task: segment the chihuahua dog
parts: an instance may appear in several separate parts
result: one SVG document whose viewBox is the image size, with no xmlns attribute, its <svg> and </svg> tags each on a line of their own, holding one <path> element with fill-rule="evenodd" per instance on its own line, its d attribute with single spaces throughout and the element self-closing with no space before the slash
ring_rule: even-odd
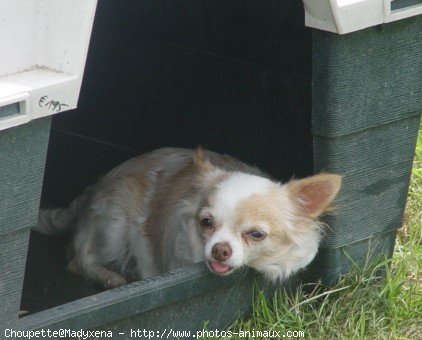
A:
<svg viewBox="0 0 422 340">
<path fill-rule="evenodd" d="M 317 217 L 328 211 L 341 186 L 341 176 L 333 174 L 321 174 L 283 184 L 273 180 L 256 168 L 247 165 L 233 158 L 200 149 L 193 150 L 173 148 L 164 148 L 132 159 L 115 168 L 71 203 L 67 209 L 41 210 L 35 230 L 49 235 L 72 230 L 71 260 L 68 267 L 70 271 L 94 281 L 107 289 L 117 287 L 131 281 L 148 278 L 173 269 L 204 261 L 212 272 L 218 275 L 226 275 L 243 266 L 253 267 L 273 281 L 282 280 L 310 263 L 317 253 L 322 229 Z"/>
</svg>

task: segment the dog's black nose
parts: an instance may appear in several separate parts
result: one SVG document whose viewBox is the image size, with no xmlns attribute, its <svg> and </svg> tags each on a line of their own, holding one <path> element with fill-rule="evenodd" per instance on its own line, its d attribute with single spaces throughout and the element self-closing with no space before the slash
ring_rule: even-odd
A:
<svg viewBox="0 0 422 340">
<path fill-rule="evenodd" d="M 224 261 L 231 257 L 232 253 L 231 247 L 226 243 L 218 243 L 214 245 L 212 249 L 212 255 L 215 260 L 220 261 Z"/>
</svg>

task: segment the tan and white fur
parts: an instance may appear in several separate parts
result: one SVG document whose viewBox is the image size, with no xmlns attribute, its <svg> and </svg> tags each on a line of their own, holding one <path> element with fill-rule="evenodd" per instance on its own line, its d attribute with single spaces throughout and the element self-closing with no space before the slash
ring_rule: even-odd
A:
<svg viewBox="0 0 422 340">
<path fill-rule="evenodd" d="M 134 280 L 149 278 L 158 274 L 205 260 L 212 273 L 224 275 L 244 266 L 252 267 L 273 281 L 285 279 L 294 272 L 308 265 L 316 255 L 322 232 L 318 217 L 328 210 L 341 185 L 341 177 L 333 174 L 321 174 L 282 184 L 271 179 L 259 170 L 230 157 L 199 149 L 195 150 L 172 148 L 164 148 L 132 159 L 115 168 L 71 203 L 67 209 L 51 210 L 41 210 L 36 230 L 50 235 L 68 230 L 72 232 L 71 258 L 69 270 L 96 282 L 106 288 L 113 288 Z"/>
</svg>

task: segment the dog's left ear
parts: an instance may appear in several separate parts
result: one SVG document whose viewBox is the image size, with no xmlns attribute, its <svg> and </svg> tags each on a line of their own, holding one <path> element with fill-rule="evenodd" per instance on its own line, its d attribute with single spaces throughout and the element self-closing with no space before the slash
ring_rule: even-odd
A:
<svg viewBox="0 0 422 340">
<path fill-rule="evenodd" d="M 335 174 L 320 174 L 299 180 L 294 180 L 288 184 L 288 188 L 291 198 L 297 205 L 300 211 L 308 217 L 313 218 L 317 217 L 325 212 L 329 211 L 332 202 L 338 193 L 341 186 L 342 177 Z"/>
<path fill-rule="evenodd" d="M 214 167 L 210 162 L 208 158 L 205 158 L 202 148 L 198 146 L 195 150 L 194 157 L 194 163 L 200 170 L 205 171 L 209 171 L 214 169 Z"/>
</svg>

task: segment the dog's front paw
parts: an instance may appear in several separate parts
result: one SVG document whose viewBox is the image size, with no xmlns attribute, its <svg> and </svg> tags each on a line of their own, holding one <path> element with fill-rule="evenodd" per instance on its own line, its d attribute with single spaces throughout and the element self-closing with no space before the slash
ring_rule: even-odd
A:
<svg viewBox="0 0 422 340">
<path fill-rule="evenodd" d="M 104 283 L 103 285 L 105 289 L 111 289 L 119 287 L 123 285 L 127 284 L 125 278 L 120 275 L 116 274 L 112 274 L 114 275 L 109 275 L 109 276 L 105 278 Z"/>
</svg>

